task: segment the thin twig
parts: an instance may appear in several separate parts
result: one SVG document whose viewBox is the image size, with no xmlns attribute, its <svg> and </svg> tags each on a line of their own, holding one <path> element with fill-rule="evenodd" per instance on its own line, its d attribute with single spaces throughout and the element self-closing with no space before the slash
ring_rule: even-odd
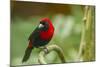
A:
<svg viewBox="0 0 100 67">
<path fill-rule="evenodd" d="M 80 60 L 82 53 L 82 51 L 85 45 L 85 34 L 86 26 L 85 28 L 87 19 L 88 8 L 90 7 L 86 6 L 85 7 L 84 11 L 85 9 L 84 14 L 84 16 L 82 22 L 81 26 L 82 24 L 82 26 L 81 39 L 80 44 L 79 53 L 78 56 L 79 54 L 78 59 Z"/>
<path fill-rule="evenodd" d="M 84 14 L 82 25 L 82 28 L 81 39 L 79 51 L 79 55 L 78 58 L 80 61 L 81 57 L 83 61 L 88 61 L 92 60 L 93 56 L 94 58 L 93 53 L 94 55 L 93 50 L 94 50 L 93 47 L 92 40 L 93 40 L 92 36 L 93 38 L 92 33 L 92 23 L 93 25 L 92 21 L 93 23 L 92 18 L 92 7 L 90 6 L 85 6 L 85 7 L 84 11 L 85 9 Z"/>
</svg>

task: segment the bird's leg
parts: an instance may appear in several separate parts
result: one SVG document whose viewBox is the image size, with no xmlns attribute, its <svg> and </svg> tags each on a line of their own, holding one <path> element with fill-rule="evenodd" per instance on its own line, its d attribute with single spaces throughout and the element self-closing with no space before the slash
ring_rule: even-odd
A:
<svg viewBox="0 0 100 67">
<path fill-rule="evenodd" d="M 47 47 L 45 46 L 41 47 L 38 47 L 42 49 L 43 49 L 45 53 L 49 53 L 49 51 Z"/>
<path fill-rule="evenodd" d="M 47 47 L 45 45 L 43 48 L 45 52 L 45 53 L 49 53 L 49 51 Z"/>
</svg>

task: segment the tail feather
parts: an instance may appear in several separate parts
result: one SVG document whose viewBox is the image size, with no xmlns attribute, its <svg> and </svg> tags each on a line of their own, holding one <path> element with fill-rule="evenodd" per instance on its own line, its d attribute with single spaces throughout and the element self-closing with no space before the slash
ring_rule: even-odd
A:
<svg viewBox="0 0 100 67">
<path fill-rule="evenodd" d="M 28 46 L 25 52 L 25 54 L 23 58 L 22 63 L 27 61 L 29 58 L 31 54 L 33 48 L 30 48 Z"/>
</svg>

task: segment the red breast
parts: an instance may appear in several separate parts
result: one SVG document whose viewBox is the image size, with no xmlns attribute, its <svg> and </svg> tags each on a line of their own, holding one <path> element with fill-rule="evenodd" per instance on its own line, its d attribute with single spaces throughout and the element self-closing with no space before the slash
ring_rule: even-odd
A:
<svg viewBox="0 0 100 67">
<path fill-rule="evenodd" d="M 54 28 L 52 22 L 51 23 L 50 19 L 46 18 L 43 18 L 42 21 L 47 21 L 45 22 L 49 23 L 49 27 L 47 31 L 44 31 L 40 32 L 40 38 L 46 40 L 51 39 L 54 33 Z"/>
</svg>

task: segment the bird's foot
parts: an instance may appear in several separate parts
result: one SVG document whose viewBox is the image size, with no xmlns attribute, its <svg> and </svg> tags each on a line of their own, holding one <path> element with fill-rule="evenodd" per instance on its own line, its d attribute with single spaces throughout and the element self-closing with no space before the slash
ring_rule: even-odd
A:
<svg viewBox="0 0 100 67">
<path fill-rule="evenodd" d="M 49 51 L 47 47 L 44 47 L 44 51 L 47 55 L 49 52 Z"/>
</svg>

